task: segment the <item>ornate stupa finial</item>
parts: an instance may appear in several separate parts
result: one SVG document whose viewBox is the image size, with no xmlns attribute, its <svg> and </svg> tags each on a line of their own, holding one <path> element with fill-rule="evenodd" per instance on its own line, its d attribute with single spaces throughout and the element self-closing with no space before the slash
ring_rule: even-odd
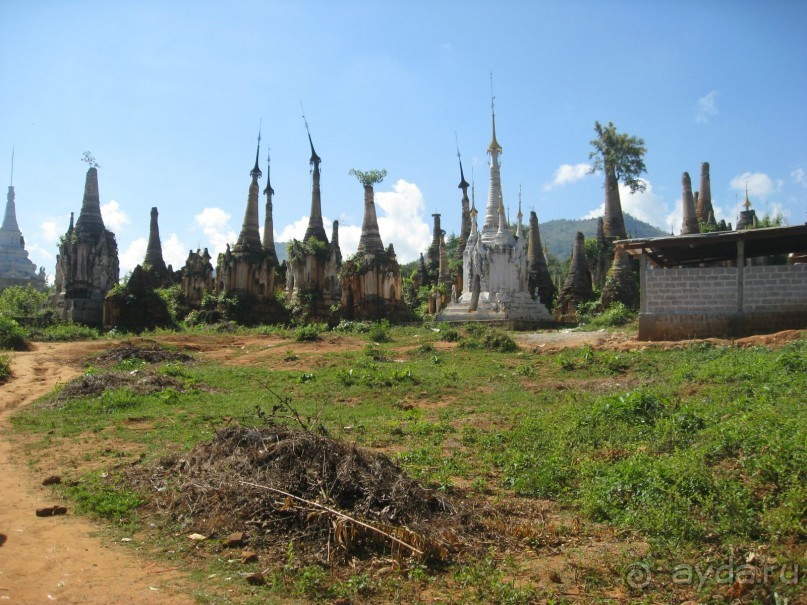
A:
<svg viewBox="0 0 807 605">
<path fill-rule="evenodd" d="M 250 175 L 256 179 L 261 177 L 262 173 L 259 167 L 259 156 L 261 136 L 262 121 L 259 127 L 259 131 L 257 139 L 257 146 L 255 163 Z"/>
<path fill-rule="evenodd" d="M 518 208 L 517 219 L 519 226 L 522 224 L 523 213 L 522 212 L 522 187 L 520 183 L 519 185 L 519 189 Z"/>
<path fill-rule="evenodd" d="M 489 146 L 488 151 L 490 152 L 494 150 L 501 152 L 502 148 L 498 143 L 496 138 L 495 117 L 495 97 L 493 93 L 493 88 L 492 71 L 490 74 L 491 100 L 492 126 L 492 140 Z"/>
<path fill-rule="evenodd" d="M 311 149 L 311 153 L 310 164 L 318 167 L 319 163 L 321 162 L 321 158 L 317 155 L 315 151 L 310 133 L 309 127 L 305 116 L 303 107 L 302 102 L 300 103 L 301 107 L 302 115 L 308 136 Z"/>
<path fill-rule="evenodd" d="M 461 176 L 461 181 L 458 187 L 464 191 L 469 187 L 469 183 L 466 182 L 464 175 L 463 168 L 461 160 L 461 156 L 458 144 L 457 142 L 457 154 L 459 165 Z M 456 132 L 455 134 L 455 141 L 456 139 Z"/>
<path fill-rule="evenodd" d="M 270 150 L 271 149 L 267 148 L 267 184 L 263 192 L 265 194 L 271 195 L 273 196 L 275 192 L 271 186 L 270 177 Z"/>
<path fill-rule="evenodd" d="M 303 112 L 303 118 L 311 149 L 310 165 L 313 167 L 312 172 L 312 193 L 311 208 L 309 218 L 309 223 L 303 238 L 305 242 L 312 237 L 327 244 L 328 241 L 323 222 L 321 207 L 320 170 L 319 166 L 321 159 L 315 152 L 307 120 Z M 301 102 L 301 111 L 303 109 Z"/>
<path fill-rule="evenodd" d="M 10 180 L 9 187 L 13 187 L 13 181 L 14 161 L 14 155 L 15 149 L 14 151 L 14 146 L 12 146 L 11 167 Z"/>
<path fill-rule="evenodd" d="M 745 200 L 743 204 L 744 208 L 745 207 L 746 211 L 750 209 L 751 205 L 751 203 L 748 196 L 748 184 L 746 180 L 745 193 Z"/>
</svg>

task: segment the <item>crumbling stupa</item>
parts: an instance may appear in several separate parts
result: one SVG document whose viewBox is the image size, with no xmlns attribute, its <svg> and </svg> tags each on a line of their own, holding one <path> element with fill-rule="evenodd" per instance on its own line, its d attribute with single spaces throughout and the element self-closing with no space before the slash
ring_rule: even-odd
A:
<svg viewBox="0 0 807 605">
<path fill-rule="evenodd" d="M 714 210 L 712 205 L 712 201 L 710 183 L 710 166 L 708 162 L 701 163 L 700 184 L 700 188 L 698 192 L 696 211 L 697 219 L 699 223 L 709 223 L 711 214 L 711 222 L 714 223 Z"/>
<path fill-rule="evenodd" d="M 557 289 L 550 276 L 543 248 L 541 243 L 538 219 L 535 211 L 530 211 L 527 258 L 528 264 L 528 291 L 533 293 L 533 298 L 537 297 L 547 309 L 551 309 L 557 293 Z"/>
<path fill-rule="evenodd" d="M 341 313 L 347 319 L 406 319 L 410 313 L 402 301 L 402 282 L 400 268 L 392 243 L 385 249 L 379 232 L 374 200 L 374 184 L 380 182 L 386 174 L 385 170 L 364 172 L 352 170 L 364 187 L 364 215 L 361 234 L 357 253 L 346 261 L 342 269 L 341 290 L 342 288 Z"/>
<path fill-rule="evenodd" d="M 683 217 L 681 231 L 681 235 L 688 235 L 700 233 L 699 222 L 697 215 L 693 196 L 690 175 L 685 171 L 682 176 L 682 193 Z"/>
<path fill-rule="evenodd" d="M 576 321 L 578 317 L 578 307 L 582 303 L 592 300 L 594 296 L 591 276 L 585 254 L 585 237 L 581 232 L 577 232 L 574 245 L 569 272 L 559 294 L 555 308 L 555 314 L 558 320 L 569 320 Z"/>
<path fill-rule="evenodd" d="M 471 228 L 463 256 L 463 291 L 457 302 L 451 302 L 435 318 L 440 321 L 494 321 L 549 322 L 554 321 L 546 306 L 534 298 L 529 289 L 529 268 L 526 242 L 524 237 L 517 237 L 506 219 L 502 191 L 499 159 L 502 149 L 496 138 L 495 115 L 492 101 L 492 139 L 487 151 L 490 157 L 490 183 L 483 227 L 480 233 L 477 225 L 475 204 L 471 210 Z M 521 234 L 521 211 L 515 233 Z"/>
<path fill-rule="evenodd" d="M 86 159 L 91 165 L 86 175 L 85 188 L 81 211 L 74 227 L 72 214 L 69 228 L 62 238 L 59 247 L 56 263 L 54 308 L 63 319 L 94 326 L 103 326 L 103 302 L 108 291 L 119 282 L 119 265 L 117 245 L 114 233 L 106 229 L 101 215 L 97 168 L 93 158 L 87 154 Z"/>
</svg>

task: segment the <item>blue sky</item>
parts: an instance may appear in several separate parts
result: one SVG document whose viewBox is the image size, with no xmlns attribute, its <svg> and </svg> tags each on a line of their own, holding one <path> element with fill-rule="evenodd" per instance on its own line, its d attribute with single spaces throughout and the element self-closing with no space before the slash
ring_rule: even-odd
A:
<svg viewBox="0 0 807 605">
<path fill-rule="evenodd" d="M 603 199 L 601 176 L 585 174 L 594 122 L 614 122 L 618 129 L 646 140 L 647 193 L 622 199 L 625 210 L 667 230 L 680 230 L 681 173 L 688 171 L 697 190 L 701 161 L 710 161 L 713 202 L 721 216 L 734 223 L 746 184 L 757 214 L 782 212 L 790 225 L 807 221 L 807 2 L 725 0 L 630 2 L 445 1 L 151 2 L 32 1 L 0 0 L 0 174 L 9 181 L 13 145 L 17 217 L 33 261 L 53 274 L 58 236 L 66 230 L 70 212 L 80 210 L 86 166 L 79 160 L 86 149 L 97 157 L 102 208 L 107 227 L 116 232 L 123 275 L 144 258 L 150 207 L 158 206 L 165 257 L 178 269 L 191 249 L 207 246 L 214 255 L 236 238 L 243 218 L 258 129 L 262 123 L 261 165 L 266 183 L 266 150 L 270 147 L 275 233 L 278 240 L 302 236 L 310 206 L 309 150 L 301 108 L 302 102 L 321 164 L 323 215 L 340 221 L 340 239 L 345 255 L 356 249 L 363 210 L 363 188 L 347 171 L 386 168 L 389 176 L 375 189 L 382 240 L 394 244 L 401 261 L 410 261 L 429 244 L 432 212 L 440 212 L 448 233 L 460 230 L 458 143 L 467 179 L 475 178 L 477 205 L 484 208 L 489 183 L 486 150 L 491 138 L 490 72 L 493 78 L 505 205 L 514 219 L 520 191 L 524 210 L 535 209 L 540 221 L 596 215 Z"/>
</svg>

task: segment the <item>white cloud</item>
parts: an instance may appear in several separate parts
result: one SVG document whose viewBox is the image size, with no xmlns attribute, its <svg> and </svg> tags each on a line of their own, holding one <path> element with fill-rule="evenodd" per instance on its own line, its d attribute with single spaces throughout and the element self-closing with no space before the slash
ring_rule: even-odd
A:
<svg viewBox="0 0 807 605">
<path fill-rule="evenodd" d="M 178 270 L 184 266 L 189 250 L 179 239 L 175 233 L 171 233 L 167 240 L 162 240 L 162 251 L 164 260 L 167 265 L 172 265 L 173 270 Z"/>
<path fill-rule="evenodd" d="M 766 198 L 773 193 L 780 191 L 783 184 L 781 180 L 774 181 L 766 173 L 754 173 L 746 172 L 733 178 L 730 183 L 731 189 L 745 193 L 747 187 L 749 197 Z"/>
<path fill-rule="evenodd" d="M 107 204 L 103 204 L 100 208 L 105 227 L 115 233 L 119 232 L 124 225 L 130 222 L 128 215 L 121 209 L 119 203 L 115 200 L 110 200 Z"/>
<path fill-rule="evenodd" d="M 275 232 L 275 242 L 289 242 L 293 239 L 302 240 L 308 225 L 309 220 L 309 216 L 304 216 L 293 223 L 284 227 L 279 234 Z M 323 218 L 323 223 L 328 224 L 325 218 Z M 341 235 L 341 227 L 340 229 L 340 237 Z M 341 236 L 340 238 L 340 246 L 341 244 Z"/>
<path fill-rule="evenodd" d="M 548 191 L 556 187 L 575 182 L 584 178 L 590 173 L 591 165 L 583 163 L 573 165 L 569 164 L 562 164 L 554 173 L 553 179 L 550 183 L 546 183 L 543 187 L 544 191 Z"/>
<path fill-rule="evenodd" d="M 431 228 L 424 220 L 424 212 L 425 206 L 422 193 L 415 184 L 400 179 L 395 183 L 393 192 L 376 192 L 375 199 L 377 207 L 383 211 L 384 215 L 378 217 L 379 231 L 383 242 L 387 247 L 392 242 L 399 262 L 406 263 L 418 258 L 420 253 L 427 248 L 431 240 Z"/>
<path fill-rule="evenodd" d="M 719 111 L 717 107 L 717 101 L 718 91 L 712 91 L 698 99 L 695 120 L 700 123 L 708 123 L 710 119 L 718 115 Z"/>
<path fill-rule="evenodd" d="M 422 193 L 416 185 L 400 179 L 394 184 L 393 191 L 383 192 L 375 191 L 376 209 L 380 235 L 385 246 L 393 244 L 399 262 L 404 263 L 417 259 L 420 253 L 426 250 L 431 240 L 431 226 L 424 221 L 425 206 Z M 361 233 L 361 226 L 346 224 L 340 218 L 339 235 L 340 248 L 344 257 L 354 254 L 357 249 Z M 279 242 L 286 242 L 292 239 L 302 239 L 308 224 L 309 216 L 304 216 L 296 221 L 282 228 L 275 238 Z M 327 226 L 332 222 L 324 217 L 323 221 Z"/>
<path fill-rule="evenodd" d="M 119 253 L 120 274 L 123 276 L 131 272 L 137 265 L 142 263 L 146 252 L 148 241 L 146 238 L 138 238 L 131 242 L 125 251 Z"/>
<path fill-rule="evenodd" d="M 229 222 L 232 215 L 219 208 L 204 208 L 202 212 L 194 216 L 195 225 L 200 228 L 208 239 L 209 245 L 207 246 L 212 259 L 216 259 L 218 254 L 224 252 L 228 243 L 234 243 L 238 237 L 235 231 L 230 227 Z"/>
<path fill-rule="evenodd" d="M 807 188 L 807 174 L 803 168 L 798 168 L 790 173 L 794 181 L 798 184 L 806 188 Z"/>
<path fill-rule="evenodd" d="M 47 219 L 41 223 L 40 228 L 43 239 L 48 242 L 53 243 L 57 242 L 62 233 L 67 230 L 66 227 L 61 226 L 57 220 L 53 219 Z"/>
</svg>

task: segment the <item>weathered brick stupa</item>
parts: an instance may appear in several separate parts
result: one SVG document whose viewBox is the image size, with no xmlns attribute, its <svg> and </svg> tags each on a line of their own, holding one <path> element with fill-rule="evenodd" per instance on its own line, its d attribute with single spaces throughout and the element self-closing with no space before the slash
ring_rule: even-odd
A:
<svg viewBox="0 0 807 605">
<path fill-rule="evenodd" d="M 300 305 L 305 316 L 312 318 L 324 319 L 329 317 L 331 306 L 340 304 L 342 295 L 339 278 L 339 273 L 342 263 L 342 256 L 338 239 L 338 222 L 334 221 L 332 227 L 332 239 L 329 243 L 324 227 L 321 204 L 321 174 L 320 167 L 321 159 L 315 151 L 309 130 L 308 137 L 311 150 L 310 164 L 312 171 L 312 183 L 311 206 L 308 226 L 304 235 L 303 241 L 293 240 L 288 247 L 287 294 L 290 300 Z"/>
<path fill-rule="evenodd" d="M 483 230 L 478 232 L 475 204 L 471 210 L 471 228 L 463 256 L 463 291 L 457 302 L 451 302 L 435 317 L 439 321 L 462 322 L 466 321 L 545 322 L 549 323 L 554 321 L 547 308 L 538 300 L 534 300 L 529 290 L 529 270 L 526 244 L 523 237 L 517 238 L 506 220 L 502 192 L 499 159 L 502 148 L 496 139 L 495 116 L 492 103 L 492 140 L 488 148 L 490 159 L 490 183 Z M 521 211 L 515 233 L 521 233 Z"/>
<path fill-rule="evenodd" d="M 568 275 L 560 291 L 555 308 L 555 315 L 558 320 L 578 321 L 578 308 L 580 304 L 592 300 L 594 296 L 591 276 L 585 254 L 585 236 L 579 231 L 576 236 Z"/>
<path fill-rule="evenodd" d="M 699 222 L 697 215 L 693 196 L 690 175 L 685 171 L 682 176 L 682 203 L 683 207 L 682 212 L 683 217 L 681 231 L 680 235 L 688 235 L 700 233 Z"/>
<path fill-rule="evenodd" d="M 755 210 L 751 207 L 751 203 L 748 196 L 748 189 L 746 185 L 745 199 L 743 204 L 744 210 L 740 211 L 736 227 L 736 230 L 748 229 L 756 226 L 757 218 Z"/>
<path fill-rule="evenodd" d="M 603 310 L 618 302 L 633 310 L 638 310 L 640 299 L 639 285 L 633 272 L 628 254 L 620 247 L 616 247 L 615 256 L 600 297 L 600 305 Z"/>
<path fill-rule="evenodd" d="M 259 229 L 259 190 L 258 180 L 262 175 L 259 165 L 260 137 L 259 133 L 255 164 L 250 173 L 251 179 L 242 227 L 237 241 L 232 248 L 228 244 L 225 253 L 219 254 L 216 272 L 216 292 L 237 300 L 235 308 L 229 307 L 227 311 L 231 318 L 247 324 L 280 322 L 286 320 L 282 306 L 275 299 L 275 287 L 277 264 L 274 249 L 269 253 L 264 249 Z"/>
<path fill-rule="evenodd" d="M 557 289 L 550 276 L 543 248 L 541 242 L 537 215 L 535 211 L 530 211 L 527 258 L 528 262 L 528 291 L 548 309 L 552 308 L 557 291 Z"/>
<path fill-rule="evenodd" d="M 170 266 L 166 266 L 163 258 L 159 233 L 157 207 L 152 207 L 150 215 L 150 230 L 146 254 L 143 263 L 136 266 L 126 283 L 123 289 L 107 295 L 104 302 L 104 329 L 120 328 L 136 333 L 161 327 L 168 328 L 175 324 L 167 303 L 155 290 L 172 286 L 180 282 L 180 273 L 175 274 Z"/>
<path fill-rule="evenodd" d="M 58 315 L 64 319 L 95 326 L 103 326 L 103 302 L 108 291 L 119 282 L 119 265 L 117 245 L 115 235 L 105 228 L 100 209 L 97 167 L 93 158 L 87 153 L 84 158 L 91 165 L 86 175 L 85 188 L 81 211 L 74 227 L 72 217 L 68 230 L 61 239 L 56 264 L 54 305 Z"/>
<path fill-rule="evenodd" d="M 700 181 L 700 188 L 697 197 L 696 214 L 699 223 L 710 223 L 710 214 L 711 216 L 711 223 L 714 223 L 714 210 L 712 204 L 712 200 L 710 184 L 710 166 L 708 162 L 702 162 L 701 166 Z"/>
<path fill-rule="evenodd" d="M 191 250 L 181 271 L 181 277 L 182 301 L 187 311 L 201 309 L 202 301 L 205 293 L 214 292 L 213 268 L 210 255 L 206 247 L 201 253 L 199 249 L 195 252 Z"/>
<path fill-rule="evenodd" d="M 470 200 L 468 196 L 468 189 L 470 185 L 465 179 L 459 151 L 458 149 L 457 154 L 459 163 L 461 178 L 458 188 L 462 190 L 461 205 L 461 228 L 457 248 L 455 252 L 455 258 L 462 261 L 462 256 L 466 247 L 471 228 L 470 205 Z"/>
<path fill-rule="evenodd" d="M 356 176 L 364 187 L 364 215 L 361 234 L 357 253 L 343 263 L 341 274 L 342 297 L 340 309 L 342 316 L 347 319 L 374 319 L 407 320 L 411 313 L 402 301 L 402 282 L 400 268 L 392 243 L 385 249 L 379 232 L 374 200 L 374 184 L 381 182 L 386 174 L 386 170 L 374 170 L 366 172 L 351 170 L 350 173 Z"/>
<path fill-rule="evenodd" d="M 30 259 L 25 247 L 24 239 L 17 223 L 15 203 L 15 192 L 13 184 L 13 153 L 12 156 L 12 181 L 8 188 L 7 199 L 2 225 L 0 229 L 0 292 L 10 286 L 23 286 L 29 284 L 38 289 L 44 289 L 46 285 L 44 268 L 40 268 L 39 273 L 35 264 Z"/>
</svg>

